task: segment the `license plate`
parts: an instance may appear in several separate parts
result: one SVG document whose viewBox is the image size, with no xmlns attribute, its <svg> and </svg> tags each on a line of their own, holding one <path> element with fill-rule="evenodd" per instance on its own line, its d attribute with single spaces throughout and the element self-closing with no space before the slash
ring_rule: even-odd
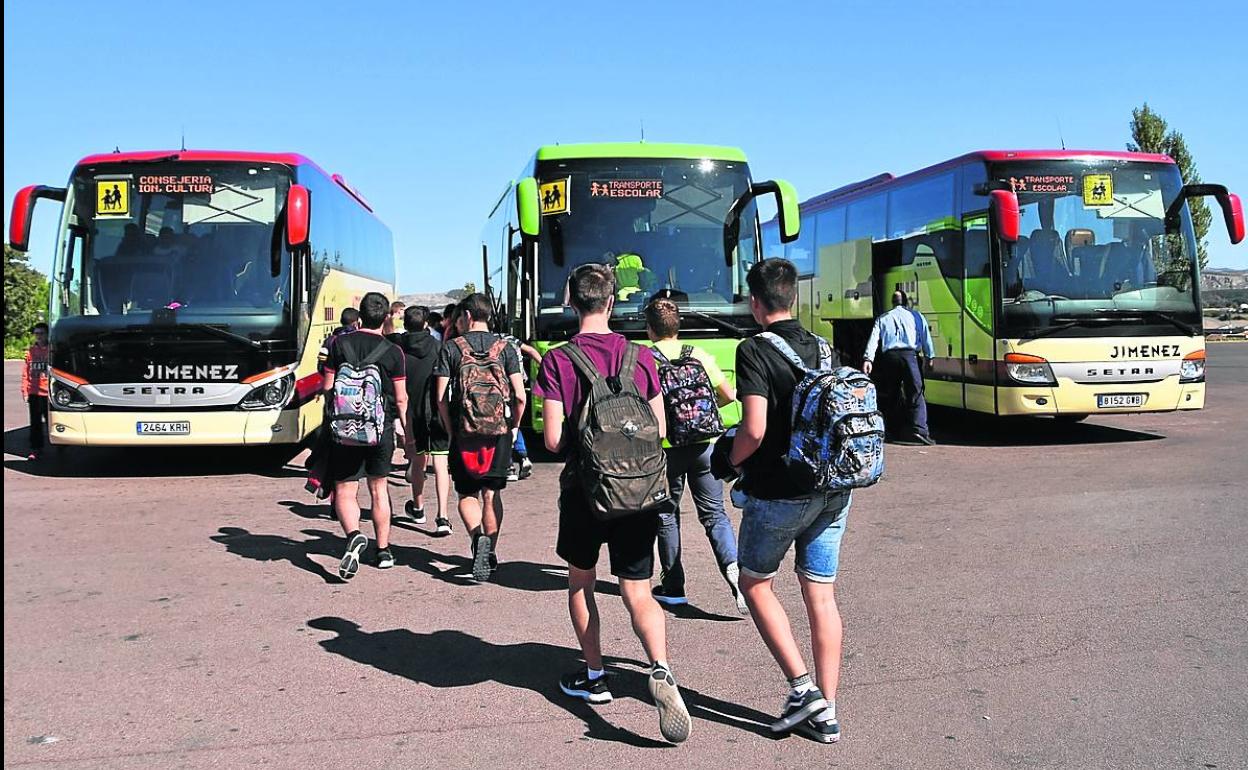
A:
<svg viewBox="0 0 1248 770">
<path fill-rule="evenodd" d="M 1097 395 L 1097 408 L 1105 408 L 1141 407 L 1145 404 L 1146 394 L 1139 393 L 1135 394 L 1103 394 Z"/>
<path fill-rule="evenodd" d="M 151 422 L 141 421 L 136 423 L 136 431 L 138 435 L 190 435 L 190 421 L 163 422 Z"/>
</svg>

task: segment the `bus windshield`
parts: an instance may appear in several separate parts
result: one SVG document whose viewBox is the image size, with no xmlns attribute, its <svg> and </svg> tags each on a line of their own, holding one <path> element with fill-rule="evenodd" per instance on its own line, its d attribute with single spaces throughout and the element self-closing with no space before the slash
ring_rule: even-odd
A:
<svg viewBox="0 0 1248 770">
<path fill-rule="evenodd" d="M 66 207 L 65 232 L 56 256 L 53 313 L 57 316 L 128 316 L 165 308 L 178 309 L 181 315 L 273 317 L 286 311 L 289 300 L 289 264 L 282 258 L 278 275 L 272 275 L 273 249 L 280 248 L 278 219 L 291 178 L 285 167 L 234 163 L 206 164 L 170 164 L 111 164 L 79 169 L 72 180 Z"/>
<path fill-rule="evenodd" d="M 1011 163 L 996 165 L 993 177 L 1017 192 L 1022 220 L 1019 242 L 1007 246 L 1001 260 L 999 294 L 1005 331 L 1009 336 L 1052 326 L 1090 320 L 1137 323 L 1160 316 L 1199 326 L 1196 243 L 1187 207 L 1180 202 L 1178 216 L 1166 218 L 1183 185 L 1176 165 L 1102 161 L 1087 162 Z"/>
<path fill-rule="evenodd" d="M 661 291 L 698 315 L 749 317 L 743 270 L 757 258 L 757 214 L 752 202 L 742 215 L 740 240 L 732 254 L 725 255 L 723 236 L 726 216 L 734 201 L 749 190 L 749 168 L 741 162 L 676 159 L 589 159 L 545 163 L 539 169 L 544 215 L 539 246 L 539 320 L 571 317 L 564 307 L 566 281 L 571 270 L 582 263 L 599 262 L 613 266 L 617 281 L 616 317 L 633 318 L 650 298 Z"/>
</svg>

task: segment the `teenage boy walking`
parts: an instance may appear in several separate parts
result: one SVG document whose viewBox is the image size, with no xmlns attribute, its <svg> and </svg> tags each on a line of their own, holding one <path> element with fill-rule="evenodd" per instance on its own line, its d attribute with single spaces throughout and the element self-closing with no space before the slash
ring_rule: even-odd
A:
<svg viewBox="0 0 1248 770">
<path fill-rule="evenodd" d="M 408 421 L 413 434 L 413 455 L 409 464 L 408 480 L 412 488 L 412 499 L 405 503 L 405 513 L 417 523 L 426 522 L 425 501 L 426 462 L 432 461 L 435 480 L 436 504 L 435 527 L 440 536 L 451 532 L 447 515 L 450 487 L 448 467 L 449 439 L 444 430 L 434 402 L 434 370 L 441 345 L 431 334 L 427 326 L 428 308 L 424 306 L 408 306 L 404 314 L 404 334 L 400 335 L 400 344 L 406 359 L 406 387 L 408 398 Z"/>
<path fill-rule="evenodd" d="M 29 419 L 29 451 L 27 459 L 33 461 L 37 459 L 43 448 L 47 421 L 47 400 L 49 393 L 48 371 L 49 361 L 49 347 L 48 342 L 49 328 L 46 323 L 38 322 L 31 329 L 35 341 L 28 349 L 25 355 L 20 386 L 22 398 L 28 403 Z"/>
<path fill-rule="evenodd" d="M 484 294 L 474 292 L 457 305 L 456 320 L 458 335 L 444 343 L 434 370 L 436 400 L 441 420 L 450 439 L 449 469 L 459 498 L 458 510 L 471 539 L 474 580 L 486 581 L 498 563 L 496 550 L 503 516 L 501 491 L 505 488 L 511 461 L 513 431 L 519 427 L 526 401 L 519 359 L 507 341 L 489 331 L 492 314 L 491 302 Z M 510 412 L 505 411 L 509 400 Z"/>
<path fill-rule="evenodd" d="M 651 665 L 648 686 L 660 715 L 660 730 L 666 739 L 675 743 L 687 739 L 691 729 L 691 720 L 667 662 L 665 616 L 649 590 L 659 518 L 656 513 L 639 513 L 603 523 L 594 516 L 574 458 L 570 458 L 561 474 L 557 554 L 569 564 L 569 615 L 588 668 L 570 672 L 559 681 L 563 693 L 596 704 L 612 700 L 602 658 L 599 612 L 595 602 L 596 564 L 603 544 L 607 545 L 611 571 L 619 580 L 621 597 Z M 603 377 L 618 378 L 631 343 L 608 327 L 616 292 L 615 276 L 608 265 L 590 264 L 575 268 L 569 279 L 569 301 L 579 318 L 579 332 L 571 341 Z M 549 451 L 560 452 L 567 448 L 589 394 L 590 381 L 579 372 L 568 351 L 558 347 L 545 355 L 533 393 L 544 398 L 544 440 Z M 664 409 L 654 358 L 648 349 L 638 348 L 633 380 L 639 393 L 648 402 L 663 435 Z"/>
<path fill-rule="evenodd" d="M 681 558 L 680 503 L 687 480 L 700 524 L 704 529 L 722 575 L 728 583 L 739 612 L 748 612 L 739 584 L 736 537 L 724 507 L 722 483 L 711 475 L 711 456 L 715 441 L 713 436 L 681 446 L 666 446 L 670 503 L 668 509 L 660 513 L 658 550 L 661 567 L 660 584 L 651 591 L 659 602 L 669 605 L 687 605 L 684 570 Z M 701 410 L 717 410 L 719 406 L 735 401 L 736 393 L 711 355 L 697 346 L 686 345 L 679 340 L 680 314 L 678 305 L 671 299 L 659 298 L 651 301 L 644 310 L 648 337 L 665 365 L 678 365 L 681 372 L 693 372 L 697 381 L 681 389 L 688 390 L 710 387 L 716 400 L 686 404 L 683 415 L 672 415 L 673 404 L 667 403 L 669 440 L 677 433 L 673 422 L 683 419 L 693 421 L 712 419 L 721 433 L 723 426 L 714 414 L 701 414 Z M 691 425 L 690 431 L 700 430 L 700 426 Z M 665 394 L 666 400 L 678 394 Z"/>
<path fill-rule="evenodd" d="M 810 491 L 809 483 L 791 474 L 785 459 L 790 443 L 792 394 L 803 374 L 769 341 L 757 336 L 741 342 L 736 355 L 737 389 L 744 413 L 728 459 L 742 474 L 736 490 L 745 494 L 739 541 L 741 586 L 760 635 L 787 678 L 791 688 L 781 715 L 770 729 L 778 733 L 796 730 L 827 744 L 840 739 L 835 704 L 841 657 L 842 625 L 833 590 L 850 498 L 848 491 Z M 822 357 L 836 367 L 836 357 L 827 344 L 806 330 L 790 315 L 797 288 L 797 270 L 785 259 L 768 259 L 755 264 L 747 274 L 752 315 L 763 328 L 783 340 L 809 368 L 817 368 Z M 812 635 L 817 682 L 812 680 L 796 643 L 787 616 L 773 589 L 773 581 L 787 552 L 796 543 L 797 572 Z"/>
<path fill-rule="evenodd" d="M 381 329 L 389 311 L 389 303 L 381 293 L 368 292 L 359 303 L 361 327 L 357 332 L 338 336 L 330 349 L 324 372 L 324 390 L 328 398 L 333 398 L 337 370 L 347 364 L 358 367 L 371 360 L 380 369 L 385 416 L 379 443 L 373 446 L 356 446 L 332 442 L 329 448 L 328 476 L 333 485 L 333 507 L 347 538 L 347 546 L 339 567 L 339 576 L 345 580 L 355 575 L 368 540 L 359 530 L 361 514 L 357 498 L 359 479 L 366 478 L 371 500 L 371 510 L 377 544 L 375 566 L 383 570 L 394 566 L 394 557 L 389 548 L 391 509 L 387 481 L 395 444 L 394 424 L 396 419 L 401 423 L 404 435 L 409 436 L 405 360 L 401 349 L 381 336 Z"/>
</svg>

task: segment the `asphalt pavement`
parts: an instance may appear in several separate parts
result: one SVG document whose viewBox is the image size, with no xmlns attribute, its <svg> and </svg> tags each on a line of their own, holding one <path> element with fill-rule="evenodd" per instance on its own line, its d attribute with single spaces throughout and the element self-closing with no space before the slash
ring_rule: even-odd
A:
<svg viewBox="0 0 1248 770">
<path fill-rule="evenodd" d="M 579 662 L 566 611 L 564 573 L 554 551 L 557 465 L 540 463 L 532 479 L 508 487 L 499 574 L 490 585 L 473 585 L 466 537 L 458 521 L 452 538 L 435 539 L 429 525 L 401 524 L 393 536 L 398 566 L 386 573 L 367 566 L 347 585 L 335 577 L 343 538 L 328 509 L 303 491 L 300 457 L 289 451 L 76 449 L 28 463 L 16 363 L 4 367 L 4 766 L 9 767 L 550 767 L 1231 768 L 1248 766 L 1248 458 L 1248 344 L 1210 345 L 1208 407 L 1201 412 L 1091 418 L 1086 423 L 1002 422 L 937 412 L 934 447 L 890 447 L 886 480 L 854 495 L 837 588 L 846 627 L 844 669 L 838 703 L 844 738 L 835 746 L 769 735 L 765 726 L 780 707 L 787 686 L 749 621 L 737 616 L 696 519 L 687 512 L 684 541 L 691 607 L 668 621 L 670 658 L 694 717 L 693 736 L 680 748 L 663 744 L 640 670 L 643 657 L 605 568 L 600 581 L 604 644 L 615 670 L 615 703 L 595 709 L 560 695 L 556 677 Z M 790 558 L 777 584 L 802 639 L 807 639 Z M 407 498 L 398 473 L 390 486 L 396 508 Z"/>
</svg>

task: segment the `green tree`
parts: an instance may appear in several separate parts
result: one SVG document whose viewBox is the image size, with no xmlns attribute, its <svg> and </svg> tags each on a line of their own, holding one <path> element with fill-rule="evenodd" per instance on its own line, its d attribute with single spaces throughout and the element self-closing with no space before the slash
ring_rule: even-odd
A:
<svg viewBox="0 0 1248 770">
<path fill-rule="evenodd" d="M 469 295 L 477 292 L 477 290 L 475 282 L 469 281 L 464 284 L 463 289 L 464 295 L 465 297 Z"/>
<path fill-rule="evenodd" d="M 1127 144 L 1128 151 L 1165 154 L 1172 158 L 1178 165 L 1184 184 L 1199 184 L 1202 180 L 1182 134 L 1168 127 L 1167 122 L 1145 102 L 1142 107 L 1133 109 L 1131 123 L 1132 141 Z M 1212 214 L 1206 201 L 1202 197 L 1188 200 L 1198 246 L 1199 263 L 1202 269 L 1207 265 L 1208 258 L 1206 238 L 1212 222 Z"/>
<path fill-rule="evenodd" d="M 33 339 L 30 330 L 34 323 L 44 319 L 46 311 L 49 287 L 46 277 L 30 266 L 28 254 L 12 249 L 6 242 L 4 246 L 4 341 L 6 358 L 21 357 Z"/>
</svg>

